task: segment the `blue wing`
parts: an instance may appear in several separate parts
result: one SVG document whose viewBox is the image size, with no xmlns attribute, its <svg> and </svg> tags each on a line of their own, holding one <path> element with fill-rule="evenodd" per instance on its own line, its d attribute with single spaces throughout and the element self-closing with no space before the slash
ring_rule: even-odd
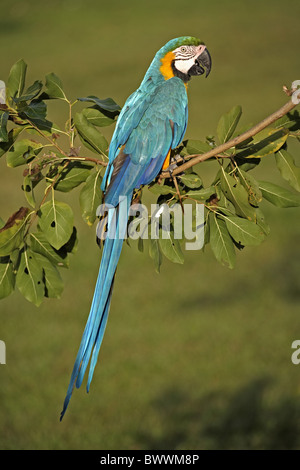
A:
<svg viewBox="0 0 300 470">
<path fill-rule="evenodd" d="M 148 80 L 146 89 L 139 89 L 128 99 L 119 117 L 115 132 L 110 146 L 109 157 L 109 163 L 103 185 L 103 189 L 106 189 L 105 201 L 114 206 L 118 203 L 119 196 L 126 195 L 141 185 L 150 183 L 158 174 L 169 151 L 177 146 L 181 142 L 186 129 L 188 117 L 187 95 L 185 86 L 180 78 L 174 77 L 149 89 L 151 81 Z"/>
</svg>

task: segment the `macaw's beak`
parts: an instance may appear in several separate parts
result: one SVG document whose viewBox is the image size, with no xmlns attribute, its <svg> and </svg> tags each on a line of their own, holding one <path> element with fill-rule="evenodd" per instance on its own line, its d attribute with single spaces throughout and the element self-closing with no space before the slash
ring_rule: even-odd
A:
<svg viewBox="0 0 300 470">
<path fill-rule="evenodd" d="M 206 47 L 197 58 L 195 62 L 195 64 L 192 68 L 192 75 L 202 75 L 205 71 L 206 68 L 206 77 L 208 76 L 211 70 L 212 60 L 211 62 L 211 57 Z"/>
</svg>

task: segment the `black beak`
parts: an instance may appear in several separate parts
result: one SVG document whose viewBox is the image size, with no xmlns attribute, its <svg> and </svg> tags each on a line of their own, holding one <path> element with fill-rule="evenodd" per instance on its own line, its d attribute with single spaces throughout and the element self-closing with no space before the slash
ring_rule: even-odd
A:
<svg viewBox="0 0 300 470">
<path fill-rule="evenodd" d="M 195 62 L 195 64 L 190 71 L 192 75 L 201 75 L 204 73 L 206 68 L 206 77 L 208 76 L 211 70 L 212 60 L 211 62 L 211 57 L 207 49 L 205 49 L 197 58 Z"/>
</svg>

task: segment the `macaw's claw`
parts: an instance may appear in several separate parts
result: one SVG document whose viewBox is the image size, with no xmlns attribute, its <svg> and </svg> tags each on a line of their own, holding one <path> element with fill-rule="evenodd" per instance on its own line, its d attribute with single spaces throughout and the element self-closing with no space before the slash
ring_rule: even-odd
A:
<svg viewBox="0 0 300 470">
<path fill-rule="evenodd" d="M 174 171 L 178 166 L 176 162 L 172 163 L 171 163 L 166 170 L 163 170 L 170 173 L 170 177 L 172 177 Z"/>
<path fill-rule="evenodd" d="M 181 156 L 177 154 L 178 155 L 174 155 L 171 159 L 171 164 L 163 171 L 169 172 L 171 178 L 173 175 L 174 170 L 179 167 L 180 169 L 180 165 L 177 164 L 179 163 L 181 164 L 186 162 L 186 160 Z M 178 176 L 184 173 L 181 173 L 176 176 Z"/>
</svg>

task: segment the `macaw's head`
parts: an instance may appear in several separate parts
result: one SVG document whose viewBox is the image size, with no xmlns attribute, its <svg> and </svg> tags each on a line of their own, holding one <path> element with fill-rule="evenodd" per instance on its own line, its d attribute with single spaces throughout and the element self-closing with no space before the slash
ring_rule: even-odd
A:
<svg viewBox="0 0 300 470">
<path fill-rule="evenodd" d="M 210 55 L 204 43 L 198 39 L 193 37 L 184 36 L 170 41 L 157 53 L 161 63 L 160 72 L 166 80 L 172 77 L 176 76 L 183 80 L 185 83 L 189 81 L 192 76 L 203 75 L 206 71 L 206 77 L 209 75 L 212 63 Z"/>
</svg>

